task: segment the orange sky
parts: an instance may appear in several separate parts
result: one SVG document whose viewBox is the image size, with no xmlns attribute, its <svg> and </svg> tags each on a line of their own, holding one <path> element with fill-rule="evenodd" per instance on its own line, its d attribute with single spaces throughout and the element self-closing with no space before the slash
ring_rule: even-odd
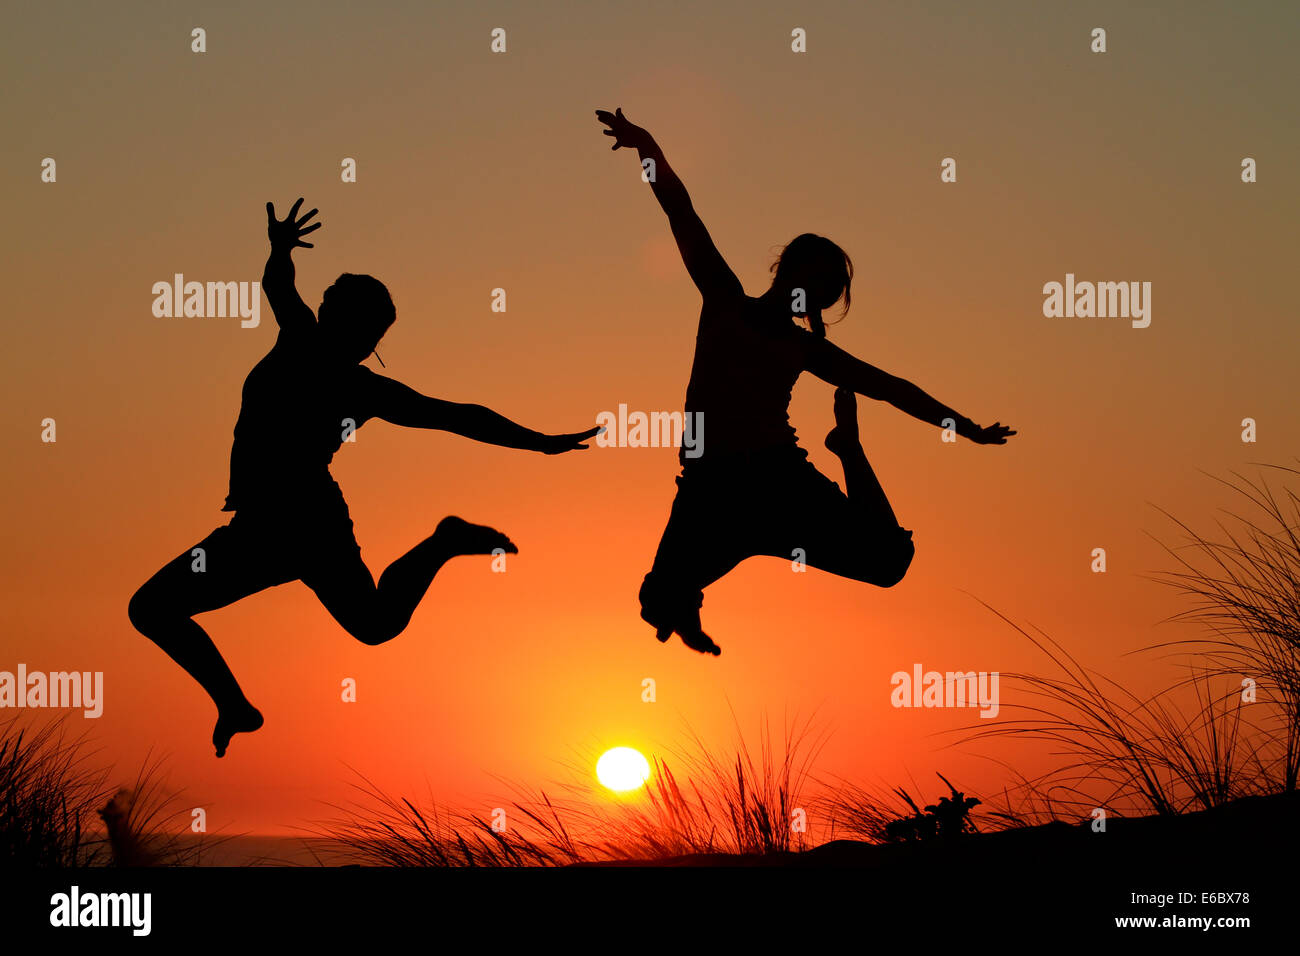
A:
<svg viewBox="0 0 1300 956">
<path fill-rule="evenodd" d="M 1205 529 L 1231 497 L 1208 478 L 1255 461 L 1293 463 L 1300 436 L 1294 409 L 1294 157 L 1295 11 L 1272 7 L 991 4 L 761 4 L 440 6 L 307 4 L 303 16 L 254 4 L 25 9 L 3 35 L 6 328 L 0 669 L 105 671 L 105 715 L 86 724 L 127 779 L 152 747 L 217 830 L 271 832 L 323 816 L 356 768 L 387 789 L 478 809 L 502 790 L 494 776 L 536 785 L 559 775 L 575 751 L 679 743 L 683 726 L 730 744 L 732 719 L 817 711 L 835 731 L 818 767 L 865 782 L 958 777 L 973 791 L 1002 783 L 997 770 L 974 756 L 940 751 L 932 732 L 968 722 L 974 713 L 891 709 L 889 675 L 901 669 L 1043 670 L 1037 652 L 969 595 L 1045 629 L 1091 665 L 1153 690 L 1176 672 L 1123 652 L 1186 632 L 1155 624 L 1183 605 L 1141 574 L 1170 566 L 1149 532 L 1174 539 L 1153 503 Z M 618 106 L 659 138 L 721 250 L 752 295 L 764 290 L 773 251 L 803 230 L 831 236 L 855 258 L 854 308 L 831 340 L 985 424 L 1001 419 L 1021 432 L 1007 447 L 941 444 L 937 430 L 863 399 L 862 440 L 918 552 L 905 582 L 889 592 L 756 558 L 707 591 L 703 620 L 725 651 L 718 660 L 656 643 L 635 602 L 672 500 L 673 449 L 599 449 L 553 458 L 372 422 L 334 460 L 366 559 L 376 573 L 452 513 L 505 530 L 521 548 L 501 575 L 482 558 L 447 566 L 402 637 L 375 649 L 351 640 L 299 583 L 200 618 L 268 722 L 217 762 L 208 742 L 215 710 L 193 681 L 128 624 L 125 603 L 141 581 L 219 524 L 241 381 L 274 341 L 269 308 L 256 330 L 229 319 L 155 319 L 150 286 L 179 272 L 199 281 L 259 280 L 267 249 L 263 203 L 303 197 L 321 210 L 315 250 L 297 250 L 298 286 L 311 306 L 340 271 L 373 273 L 390 287 L 399 317 L 380 349 L 390 375 L 439 398 L 482 403 L 539 430 L 580 430 L 602 410 L 681 408 L 700 303 L 631 154 L 611 152 L 592 111 Z M 1152 282 L 1153 323 L 1043 317 L 1041 287 L 1070 271 L 1080 279 Z M 831 422 L 831 386 L 805 376 L 790 415 L 815 463 L 841 479 L 821 441 Z M 1108 28 L 1109 53 L 1088 52 L 1092 27 Z M 1108 549 L 1109 573 L 1089 572 L 1092 548 Z M 1239 181 L 1243 156 L 1258 159 L 1259 183 Z M 494 26 L 507 28 L 508 53 L 488 52 Z M 788 50 L 794 26 L 808 30 L 808 54 Z M 939 183 L 939 162 L 957 159 L 958 183 Z M 342 158 L 358 160 L 358 182 L 339 182 Z M 207 53 L 190 53 L 192 27 L 207 29 Z M 1239 440 L 1245 416 L 1259 421 L 1257 444 Z M 507 289 L 508 312 L 489 311 L 492 288 Z M 358 703 L 339 701 L 343 678 L 358 681 Z M 39 441 L 44 417 L 57 419 L 57 444 Z M 658 681 L 658 703 L 640 702 L 644 677 Z M 45 156 L 57 159 L 57 183 L 39 181 Z"/>
</svg>

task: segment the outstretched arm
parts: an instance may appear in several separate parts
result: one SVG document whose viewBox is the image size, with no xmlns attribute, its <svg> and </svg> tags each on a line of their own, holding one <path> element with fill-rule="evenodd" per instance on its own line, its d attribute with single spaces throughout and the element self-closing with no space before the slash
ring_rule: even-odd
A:
<svg viewBox="0 0 1300 956">
<path fill-rule="evenodd" d="M 861 360 L 823 339 L 814 339 L 807 365 L 808 371 L 831 384 L 850 389 L 866 397 L 887 402 L 905 413 L 937 427 L 945 427 L 945 419 L 954 422 L 957 434 L 979 444 L 1005 444 L 1008 437 L 1017 433 L 999 422 L 984 428 L 935 399 L 910 381 L 889 374 Z"/>
<path fill-rule="evenodd" d="M 485 443 L 552 454 L 588 448 L 583 442 L 598 433 L 599 427 L 578 433 L 549 435 L 526 428 L 483 406 L 471 404 L 458 404 L 426 396 L 395 380 L 375 374 L 373 391 L 375 416 L 400 426 L 444 430 Z"/>
<path fill-rule="evenodd" d="M 689 274 L 702 294 L 706 296 L 744 292 L 741 284 L 718 251 L 701 220 L 695 211 L 685 186 L 668 163 L 661 149 L 648 132 L 626 120 L 620 108 L 614 113 L 602 110 L 595 111 L 598 119 L 610 128 L 604 134 L 615 137 L 614 149 L 625 147 L 636 149 L 655 196 L 669 219 L 671 229 Z M 650 160 L 653 165 L 647 170 L 645 161 Z"/>
<path fill-rule="evenodd" d="M 293 249 L 299 246 L 312 248 L 313 244 L 302 241 L 300 237 L 319 228 L 321 223 L 305 226 L 318 212 L 315 208 L 298 220 L 297 213 L 304 200 L 299 197 L 284 220 L 277 220 L 272 202 L 266 204 L 271 251 L 264 270 L 262 286 L 281 330 L 291 332 L 314 327 L 317 319 L 298 293 L 295 286 L 295 270 L 291 255 Z"/>
</svg>

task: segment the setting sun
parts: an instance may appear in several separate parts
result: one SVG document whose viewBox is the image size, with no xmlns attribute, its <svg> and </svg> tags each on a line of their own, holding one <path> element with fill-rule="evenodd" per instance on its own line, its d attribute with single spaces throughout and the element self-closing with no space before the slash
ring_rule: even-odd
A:
<svg viewBox="0 0 1300 956">
<path fill-rule="evenodd" d="M 601 784 L 612 791 L 621 792 L 637 789 L 647 781 L 650 775 L 650 769 L 647 759 L 637 750 L 627 747 L 617 747 L 607 751 L 597 760 L 596 775 Z"/>
</svg>

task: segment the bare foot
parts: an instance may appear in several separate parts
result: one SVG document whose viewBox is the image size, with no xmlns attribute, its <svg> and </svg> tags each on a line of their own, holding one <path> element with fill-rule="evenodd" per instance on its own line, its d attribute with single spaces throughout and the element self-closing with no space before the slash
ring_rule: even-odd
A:
<svg viewBox="0 0 1300 956">
<path fill-rule="evenodd" d="M 640 615 L 643 621 L 656 628 L 656 639 L 662 643 L 667 642 L 673 633 L 672 627 L 665 625 L 659 620 L 650 618 L 643 605 Z"/>
<path fill-rule="evenodd" d="M 223 757 L 234 734 L 242 732 L 253 732 L 262 727 L 264 722 L 262 714 L 245 700 L 240 707 L 220 710 L 212 738 L 218 758 Z"/>
<path fill-rule="evenodd" d="M 451 555 L 466 555 L 491 554 L 497 549 L 502 549 L 505 553 L 518 554 L 518 549 L 506 535 L 488 526 L 471 524 L 457 517 L 448 516 L 439 523 L 435 533 L 441 541 L 445 543 Z"/>
<path fill-rule="evenodd" d="M 851 389 L 837 388 L 834 394 L 834 403 L 835 427 L 826 435 L 825 446 L 838 456 L 842 457 L 847 454 L 855 454 L 861 450 L 857 417 L 856 395 Z"/>
<path fill-rule="evenodd" d="M 699 652 L 716 656 L 721 655 L 721 648 L 701 630 L 678 632 L 683 642 L 687 646 Z"/>
</svg>

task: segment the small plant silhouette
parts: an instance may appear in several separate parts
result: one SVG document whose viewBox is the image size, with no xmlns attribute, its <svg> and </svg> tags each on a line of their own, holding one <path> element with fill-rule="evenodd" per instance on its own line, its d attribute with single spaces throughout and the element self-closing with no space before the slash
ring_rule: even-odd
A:
<svg viewBox="0 0 1300 956">
<path fill-rule="evenodd" d="M 923 812 L 904 789 L 900 787 L 895 790 L 914 811 L 914 815 L 888 822 L 885 826 L 885 837 L 888 842 L 918 842 L 951 838 L 976 831 L 976 826 L 969 816 L 971 809 L 981 803 L 977 798 L 967 797 L 956 789 L 942 774 L 937 774 L 950 789 L 951 796 L 940 798 L 937 804 L 926 805 Z"/>
</svg>

